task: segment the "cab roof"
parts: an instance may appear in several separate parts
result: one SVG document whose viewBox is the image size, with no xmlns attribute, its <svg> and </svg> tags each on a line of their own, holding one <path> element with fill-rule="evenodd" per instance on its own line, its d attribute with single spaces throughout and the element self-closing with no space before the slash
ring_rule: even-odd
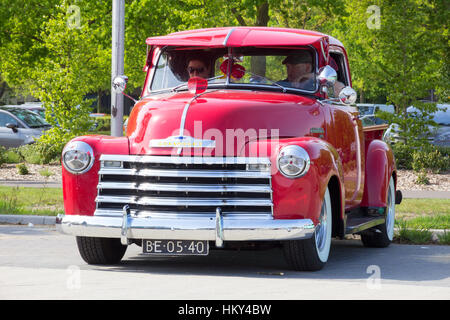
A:
<svg viewBox="0 0 450 320">
<path fill-rule="evenodd" d="M 261 46 L 304 46 L 316 44 L 326 37 L 331 45 L 343 46 L 341 42 L 330 36 L 318 32 L 306 30 L 282 28 L 260 27 L 226 27 L 222 28 L 200 29 L 177 32 L 164 36 L 151 37 L 147 38 L 146 43 L 150 45 L 187 46 L 224 47 Z"/>
</svg>

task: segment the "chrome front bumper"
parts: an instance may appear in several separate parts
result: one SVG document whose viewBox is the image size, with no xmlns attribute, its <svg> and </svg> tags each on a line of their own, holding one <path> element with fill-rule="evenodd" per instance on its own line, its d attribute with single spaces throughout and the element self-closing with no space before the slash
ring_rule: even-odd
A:
<svg viewBox="0 0 450 320">
<path fill-rule="evenodd" d="M 306 239 L 313 236 L 315 227 L 311 219 L 259 219 L 251 216 L 239 217 L 230 217 L 222 216 L 219 209 L 215 216 L 174 218 L 160 218 L 132 216 L 128 210 L 124 210 L 123 216 L 96 216 L 62 215 L 58 216 L 56 224 L 59 231 L 66 234 L 78 236 L 120 238 L 123 244 L 131 243 L 130 239 L 206 240 L 215 241 L 216 247 L 222 247 L 224 241 L 253 241 L 264 240 L 273 241 Z"/>
</svg>

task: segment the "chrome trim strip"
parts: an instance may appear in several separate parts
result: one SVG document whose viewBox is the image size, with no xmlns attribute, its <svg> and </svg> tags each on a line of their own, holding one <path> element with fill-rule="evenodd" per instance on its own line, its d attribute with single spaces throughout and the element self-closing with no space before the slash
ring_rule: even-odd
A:
<svg viewBox="0 0 450 320">
<path fill-rule="evenodd" d="M 228 33 L 226 37 L 223 42 L 223 46 L 226 46 L 229 38 L 231 35 L 233 31 L 234 33 L 235 28 L 232 28 Z"/>
<path fill-rule="evenodd" d="M 151 191 L 162 191 L 185 192 L 241 192 L 264 193 L 271 193 L 271 189 L 269 185 L 260 184 L 248 185 L 239 185 L 225 184 L 221 185 L 213 184 L 209 185 L 201 184 L 172 184 L 144 183 L 110 182 L 100 182 L 97 187 L 99 189 L 113 189 L 128 190 Z"/>
<path fill-rule="evenodd" d="M 121 241 L 122 245 L 129 245 L 130 243 L 130 241 L 128 239 L 128 227 L 129 223 L 128 222 L 130 214 L 130 209 L 128 205 L 125 205 L 123 208 L 122 224 L 121 233 Z"/>
<path fill-rule="evenodd" d="M 215 213 L 211 212 L 200 212 L 192 211 L 179 213 L 181 212 L 173 211 L 169 212 L 165 211 L 136 210 L 130 210 L 130 214 L 134 217 L 147 218 L 158 218 L 181 219 L 197 218 L 202 217 L 211 219 L 215 219 Z M 272 220 L 273 218 L 271 213 L 265 212 L 248 212 L 232 211 L 234 212 L 222 213 L 222 216 L 228 219 L 253 219 Z M 123 211 L 116 209 L 106 209 L 97 209 L 94 214 L 95 216 L 114 217 L 122 217 Z"/>
<path fill-rule="evenodd" d="M 99 176 L 102 175 L 106 174 L 107 175 L 133 175 L 131 176 L 137 175 L 138 170 L 136 169 L 114 169 L 100 168 L 100 170 L 98 172 Z"/>
<path fill-rule="evenodd" d="M 127 196 L 103 196 L 101 195 L 96 198 L 95 202 L 110 203 L 117 203 L 132 204 L 145 205 L 168 206 L 269 206 L 273 207 L 272 201 L 269 199 L 237 198 L 222 198 L 218 199 L 198 198 L 185 198 L 179 197 L 175 198 L 157 197 L 149 197 Z"/>
<path fill-rule="evenodd" d="M 183 170 L 175 169 L 177 170 L 163 169 L 139 169 L 141 170 L 133 169 L 113 169 L 101 168 L 98 173 L 101 175 L 129 175 L 151 177 L 188 177 L 221 178 L 270 178 L 271 176 L 269 171 L 248 171 L 226 170 Z"/>
<path fill-rule="evenodd" d="M 345 233 L 348 234 L 353 234 L 376 226 L 385 223 L 386 221 L 385 217 L 379 217 L 381 218 L 377 218 L 370 220 L 366 221 L 360 224 L 356 225 L 347 226 L 346 229 Z"/>
<path fill-rule="evenodd" d="M 186 104 L 185 104 L 181 118 L 180 123 L 179 137 L 184 135 L 184 131 L 185 123 L 187 115 L 187 110 L 188 112 L 189 107 L 194 100 L 193 98 L 191 101 Z"/>
<path fill-rule="evenodd" d="M 270 164 L 271 163 L 269 158 L 261 157 L 262 158 L 256 157 L 184 157 L 162 156 L 121 155 L 116 155 L 104 154 L 100 156 L 100 161 L 118 161 L 140 163 L 153 163 L 176 164 Z"/>
<path fill-rule="evenodd" d="M 309 219 L 273 219 L 269 220 L 247 219 L 229 219 L 223 216 L 223 241 L 255 241 L 262 240 L 273 241 L 307 239 L 313 236 L 315 228 L 313 222 Z M 194 219 L 165 219 L 130 217 L 128 223 L 128 239 L 146 239 L 201 240 L 216 241 L 216 220 L 202 217 Z M 121 238 L 122 217 L 111 217 L 62 215 L 58 217 L 56 226 L 60 232 L 71 235 L 116 238 Z"/>
</svg>

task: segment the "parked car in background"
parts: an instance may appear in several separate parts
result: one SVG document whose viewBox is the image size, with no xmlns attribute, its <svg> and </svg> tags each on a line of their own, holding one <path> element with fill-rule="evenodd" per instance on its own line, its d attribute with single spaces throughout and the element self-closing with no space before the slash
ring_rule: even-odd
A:
<svg viewBox="0 0 450 320">
<path fill-rule="evenodd" d="M 38 114 L 44 119 L 45 119 L 45 109 L 43 106 L 42 102 L 27 102 L 25 103 L 17 106 L 17 107 L 29 110 Z"/>
<path fill-rule="evenodd" d="M 9 148 L 33 143 L 42 135 L 44 131 L 51 127 L 40 115 L 24 108 L 19 108 L 15 106 L 0 106 L 0 145 Z"/>
<path fill-rule="evenodd" d="M 385 120 L 380 118 L 375 114 L 379 111 L 382 111 L 391 113 L 395 113 L 395 109 L 393 105 L 378 104 L 372 104 L 363 103 L 357 104 L 360 114 L 360 118 L 364 126 L 386 124 L 389 122 Z"/>
<path fill-rule="evenodd" d="M 437 104 L 438 110 L 432 114 L 431 119 L 438 125 L 436 126 L 428 125 L 428 132 L 423 134 L 428 134 L 428 141 L 432 144 L 437 146 L 450 147 L 450 104 Z M 391 124 L 389 128 L 386 131 L 383 138 L 386 141 L 392 144 L 399 142 L 404 142 L 404 138 L 402 137 L 400 127 L 396 124 Z M 421 113 L 419 109 L 418 109 L 413 106 L 407 107 L 407 112 L 409 117 L 414 117 Z"/>
<path fill-rule="evenodd" d="M 43 106 L 42 102 L 25 102 L 24 104 L 16 105 L 6 105 L 2 107 L 7 107 L 25 109 L 31 111 L 38 114 L 44 119 L 45 119 L 45 109 Z"/>
</svg>

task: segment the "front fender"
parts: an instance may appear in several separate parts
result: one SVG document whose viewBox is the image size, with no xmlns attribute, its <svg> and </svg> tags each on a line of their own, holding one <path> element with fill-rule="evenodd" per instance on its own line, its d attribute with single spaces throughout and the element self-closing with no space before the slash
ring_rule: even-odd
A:
<svg viewBox="0 0 450 320">
<path fill-rule="evenodd" d="M 264 152 L 270 158 L 272 170 L 271 174 L 272 178 L 272 198 L 274 206 L 273 213 L 275 219 L 310 219 L 317 225 L 325 192 L 329 182 L 335 176 L 339 182 L 338 196 L 340 196 L 340 217 L 343 218 L 343 205 L 344 187 L 342 183 L 343 172 L 342 165 L 337 152 L 331 145 L 321 139 L 310 137 L 303 137 L 301 138 L 295 138 L 275 140 L 262 140 L 249 142 L 245 152 L 247 156 L 264 156 Z M 308 172 L 303 176 L 299 178 L 291 179 L 284 176 L 277 170 L 277 157 L 281 149 L 289 145 L 297 145 L 303 148 L 308 152 L 311 162 Z"/>
<path fill-rule="evenodd" d="M 75 138 L 70 141 L 82 141 L 89 144 L 93 149 L 95 160 L 94 164 L 88 172 L 79 175 L 70 173 L 62 165 L 62 178 L 65 215 L 93 215 L 96 208 L 95 200 L 97 195 L 98 173 L 100 167 L 100 163 L 99 159 L 102 154 L 129 154 L 128 138 L 124 137 L 113 137 L 107 136 L 93 135 L 91 136 L 83 136 Z"/>
</svg>

